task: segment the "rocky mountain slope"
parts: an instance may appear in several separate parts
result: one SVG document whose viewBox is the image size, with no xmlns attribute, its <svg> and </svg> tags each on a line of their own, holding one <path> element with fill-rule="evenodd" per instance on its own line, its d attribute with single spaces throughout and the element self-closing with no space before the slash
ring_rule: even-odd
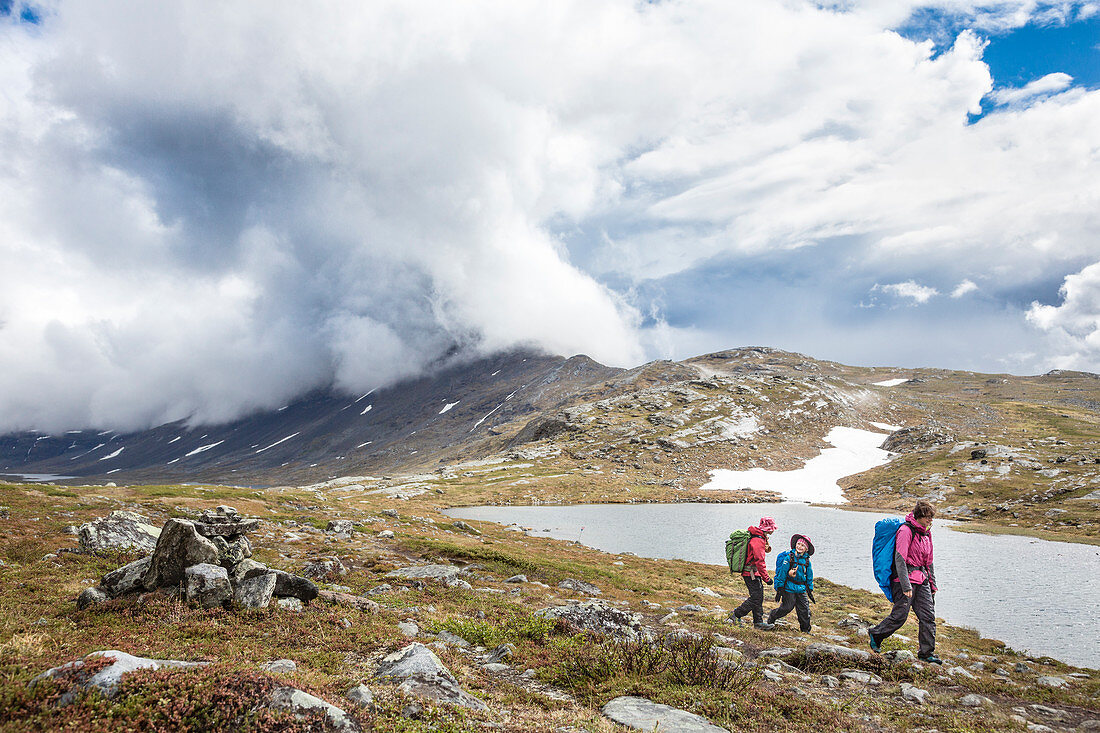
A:
<svg viewBox="0 0 1100 733">
<path fill-rule="evenodd" d="M 200 480 L 253 485 L 337 482 L 371 491 L 423 491 L 426 487 L 462 491 L 472 501 L 563 502 L 703 499 L 729 501 L 768 497 L 757 492 L 701 492 L 715 468 L 794 470 L 829 446 L 823 439 L 837 426 L 881 433 L 892 461 L 841 480 L 848 499 L 858 506 L 902 509 L 921 496 L 934 500 L 948 517 L 1095 540 L 1100 526 L 1100 377 L 1071 371 L 1024 377 L 943 370 L 852 367 L 763 347 L 728 350 L 679 362 L 658 361 L 628 370 L 610 369 L 579 355 L 570 359 L 515 353 L 450 367 L 434 375 L 362 396 L 315 395 L 279 410 L 223 426 L 190 428 L 176 424 L 126 436 L 88 431 L 63 436 L 21 435 L 0 439 L 0 471 L 94 476 L 98 481 L 157 482 Z"/>
</svg>

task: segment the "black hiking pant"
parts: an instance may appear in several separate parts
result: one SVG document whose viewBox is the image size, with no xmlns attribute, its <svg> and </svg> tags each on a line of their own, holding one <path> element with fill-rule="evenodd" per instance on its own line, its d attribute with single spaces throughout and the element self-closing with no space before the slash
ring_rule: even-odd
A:
<svg viewBox="0 0 1100 733">
<path fill-rule="evenodd" d="M 929 583 L 912 584 L 912 598 L 906 597 L 900 584 L 895 580 L 892 584 L 893 607 L 889 615 L 878 624 L 867 631 L 879 642 L 890 636 L 904 625 L 911 607 L 917 618 L 919 627 L 919 645 L 918 656 L 923 657 L 933 654 L 935 648 L 936 628 L 934 605 L 934 599 Z"/>
<path fill-rule="evenodd" d="M 768 623 L 773 623 L 777 620 L 787 615 L 793 610 L 797 611 L 797 617 L 801 631 L 808 633 L 811 629 L 809 600 L 806 592 L 799 593 L 783 590 L 781 605 L 777 608 L 771 611 L 767 619 Z"/>
<path fill-rule="evenodd" d="M 741 618 L 752 612 L 754 625 L 763 622 L 763 602 L 764 598 L 763 587 L 763 582 L 761 579 L 741 576 L 748 590 L 749 596 L 733 613 L 734 617 Z"/>
</svg>

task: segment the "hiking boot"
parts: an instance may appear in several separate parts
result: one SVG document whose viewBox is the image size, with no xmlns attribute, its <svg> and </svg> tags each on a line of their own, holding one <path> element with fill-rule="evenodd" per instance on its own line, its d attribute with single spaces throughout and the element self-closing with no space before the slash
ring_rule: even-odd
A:
<svg viewBox="0 0 1100 733">
<path fill-rule="evenodd" d="M 766 631 L 774 630 L 776 624 L 768 623 L 763 621 L 761 622 L 754 623 L 754 628 L 761 630 L 768 630 Z"/>
<path fill-rule="evenodd" d="M 877 653 L 881 653 L 880 642 L 874 635 L 869 633 L 868 635 L 870 648 Z"/>
<path fill-rule="evenodd" d="M 743 625 L 741 617 L 735 615 L 731 613 L 729 617 L 730 622 L 738 626 L 742 626 Z"/>
<path fill-rule="evenodd" d="M 922 656 L 918 655 L 918 659 L 924 662 L 932 664 L 942 665 L 944 662 L 933 653 L 926 656 Z"/>
</svg>

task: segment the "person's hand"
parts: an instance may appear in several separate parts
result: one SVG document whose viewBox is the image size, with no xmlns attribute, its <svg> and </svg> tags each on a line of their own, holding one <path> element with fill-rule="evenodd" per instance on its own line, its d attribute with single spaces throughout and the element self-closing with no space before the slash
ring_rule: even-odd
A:
<svg viewBox="0 0 1100 733">
<path fill-rule="evenodd" d="M 903 591 L 903 594 L 908 598 L 912 598 L 912 590 L 907 590 L 909 591 Z"/>
<path fill-rule="evenodd" d="M 788 575 L 793 578 L 794 577 L 795 577 L 797 573 L 797 569 L 796 568 L 792 568 L 788 571 Z"/>
</svg>

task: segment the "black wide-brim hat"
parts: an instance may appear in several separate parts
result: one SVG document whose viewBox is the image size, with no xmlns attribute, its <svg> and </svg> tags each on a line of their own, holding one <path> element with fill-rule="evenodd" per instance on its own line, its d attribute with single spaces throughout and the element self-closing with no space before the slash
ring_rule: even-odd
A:
<svg viewBox="0 0 1100 733">
<path fill-rule="evenodd" d="M 791 536 L 790 547 L 793 551 L 799 539 L 804 540 L 809 547 L 807 554 L 807 556 L 813 555 L 815 550 L 814 546 L 809 537 L 803 534 L 795 534 Z"/>
</svg>

